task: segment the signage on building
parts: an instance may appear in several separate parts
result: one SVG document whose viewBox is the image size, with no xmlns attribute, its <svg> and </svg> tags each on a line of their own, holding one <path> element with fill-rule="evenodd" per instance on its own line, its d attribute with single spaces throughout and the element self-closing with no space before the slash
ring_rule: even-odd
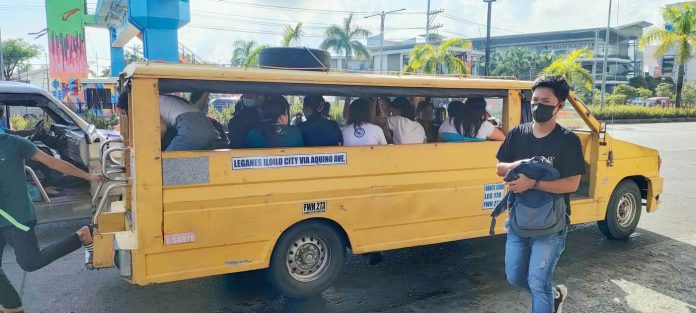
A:
<svg viewBox="0 0 696 313">
<path fill-rule="evenodd" d="M 665 75 L 670 75 L 673 73 L 674 63 L 674 56 L 664 56 L 662 60 L 662 74 Z"/>
</svg>

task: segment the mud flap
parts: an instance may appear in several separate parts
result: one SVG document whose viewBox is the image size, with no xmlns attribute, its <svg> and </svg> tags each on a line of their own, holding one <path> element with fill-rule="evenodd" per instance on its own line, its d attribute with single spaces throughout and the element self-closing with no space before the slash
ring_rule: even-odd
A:
<svg viewBox="0 0 696 313">
<path fill-rule="evenodd" d="M 646 211 L 649 212 L 653 212 L 657 210 L 657 207 L 660 202 L 659 197 L 663 190 L 663 186 L 664 178 L 660 177 L 652 177 L 647 179 L 648 181 L 648 187 Z"/>
<path fill-rule="evenodd" d="M 94 234 L 94 251 L 92 267 L 95 269 L 115 267 L 114 256 L 114 247 L 113 249 L 114 235 L 112 234 Z"/>
</svg>

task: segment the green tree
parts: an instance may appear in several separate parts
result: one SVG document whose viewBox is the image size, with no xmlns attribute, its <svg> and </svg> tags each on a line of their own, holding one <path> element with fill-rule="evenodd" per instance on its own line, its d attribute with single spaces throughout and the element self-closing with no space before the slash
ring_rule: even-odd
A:
<svg viewBox="0 0 696 313">
<path fill-rule="evenodd" d="M 686 82 L 682 91 L 683 95 L 683 104 L 686 105 L 692 105 L 692 106 L 696 104 L 696 81 L 689 81 L 691 82 Z"/>
<path fill-rule="evenodd" d="M 616 86 L 613 91 L 612 94 L 621 94 L 626 96 L 630 99 L 639 96 L 637 89 L 629 85 L 623 84 L 619 84 L 621 85 Z"/>
<path fill-rule="evenodd" d="M 696 4 L 688 2 L 675 6 L 666 6 L 662 11 L 663 18 L 666 24 L 672 24 L 672 30 L 656 27 L 649 29 L 642 37 L 639 42 L 639 46 L 642 50 L 647 46 L 653 43 L 657 43 L 657 47 L 655 51 L 655 56 L 662 56 L 671 51 L 676 51 L 676 62 L 678 63 L 677 78 L 677 88 L 675 106 L 680 108 L 682 97 L 682 91 L 684 83 L 685 64 L 694 57 L 694 49 L 696 49 Z"/>
<path fill-rule="evenodd" d="M 653 92 L 650 90 L 646 88 L 641 87 L 636 89 L 637 92 L 639 97 L 643 99 L 652 97 Z"/>
<path fill-rule="evenodd" d="M 497 54 L 495 58 L 495 62 L 491 73 L 495 76 L 512 76 L 520 79 L 527 78 L 531 78 L 532 65 L 531 62 L 535 55 L 534 51 L 529 48 L 512 47 L 504 51 L 503 55 Z"/>
<path fill-rule="evenodd" d="M 628 98 L 626 95 L 622 94 L 612 94 L 608 96 L 607 95 L 606 100 L 607 104 L 612 105 L 623 105 L 627 103 Z"/>
<path fill-rule="evenodd" d="M 469 70 L 464 61 L 452 53 L 451 48 L 471 48 L 471 41 L 453 38 L 443 42 L 436 48 L 430 44 L 420 44 L 413 48 L 410 54 L 409 62 L 402 71 L 411 73 L 420 72 L 428 74 L 445 73 L 469 74 Z"/>
<path fill-rule="evenodd" d="M 106 68 L 102 69 L 101 74 L 100 72 L 101 76 L 102 77 L 110 77 L 111 75 L 111 68 L 109 67 Z"/>
<path fill-rule="evenodd" d="M 0 73 L 4 76 L 5 80 L 10 80 L 13 75 L 20 65 L 33 58 L 37 57 L 42 49 L 40 46 L 30 44 L 21 39 L 9 39 L 2 42 L 1 48 L 3 53 L 3 73 Z"/>
<path fill-rule="evenodd" d="M 294 44 L 294 46 L 299 46 L 301 39 L 305 34 L 303 27 L 303 22 L 298 22 L 294 27 L 290 26 L 286 26 L 284 32 L 281 45 L 284 47 L 289 47 Z"/>
<path fill-rule="evenodd" d="M 592 89 L 593 79 L 592 74 L 581 65 L 578 59 L 592 57 L 592 51 L 586 48 L 576 50 L 571 53 L 557 59 L 542 71 L 542 74 L 549 75 L 560 75 L 565 77 L 569 82 L 569 83 L 575 87 L 583 87 L 588 89 Z"/>
<path fill-rule="evenodd" d="M 332 49 L 336 54 L 345 54 L 345 62 L 344 69 L 348 69 L 348 65 L 351 59 L 354 55 L 359 58 L 365 60 L 369 60 L 369 52 L 364 44 L 359 39 L 370 37 L 371 32 L 358 26 L 352 26 L 352 20 L 353 16 L 352 14 L 345 18 L 342 25 L 337 25 L 335 24 L 328 27 L 325 32 L 325 38 L 321 44 L 320 48 L 324 50 Z"/>
<path fill-rule="evenodd" d="M 237 40 L 234 42 L 234 46 L 233 55 L 231 61 L 233 65 L 246 67 L 258 65 L 258 58 L 261 51 L 269 46 L 265 45 L 258 45 L 255 41 L 251 40 L 247 41 L 243 40 Z"/>
<path fill-rule="evenodd" d="M 671 99 L 675 96 L 674 91 L 674 85 L 667 83 L 661 83 L 659 84 L 658 84 L 655 90 L 655 95 L 659 97 L 668 97 Z"/>
<path fill-rule="evenodd" d="M 124 58 L 125 64 L 128 64 L 136 62 L 143 61 L 144 59 L 143 54 L 143 50 L 141 45 L 135 45 L 133 46 L 129 48 L 131 49 L 126 49 L 124 52 Z"/>
</svg>

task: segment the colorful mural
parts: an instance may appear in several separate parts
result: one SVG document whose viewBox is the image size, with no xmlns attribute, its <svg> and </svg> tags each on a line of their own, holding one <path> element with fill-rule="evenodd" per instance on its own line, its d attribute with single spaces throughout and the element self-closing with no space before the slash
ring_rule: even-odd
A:
<svg viewBox="0 0 696 313">
<path fill-rule="evenodd" d="M 80 79 L 88 78 L 84 25 L 84 19 L 85 13 L 84 0 L 46 0 L 46 10 L 48 33 L 50 90 L 55 97 L 73 106 L 79 106 L 84 100 Z"/>
</svg>

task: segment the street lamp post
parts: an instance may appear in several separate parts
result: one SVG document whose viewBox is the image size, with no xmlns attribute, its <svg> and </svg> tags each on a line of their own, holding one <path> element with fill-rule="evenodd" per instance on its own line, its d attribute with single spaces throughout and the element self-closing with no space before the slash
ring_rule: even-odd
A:
<svg viewBox="0 0 696 313">
<path fill-rule="evenodd" d="M 488 8 L 487 17 L 487 31 L 485 51 L 485 76 L 488 76 L 490 72 L 490 45 L 491 23 L 491 15 L 492 3 L 496 1 L 497 0 L 482 0 L 487 4 Z"/>
<path fill-rule="evenodd" d="M 611 14 L 612 0 L 609 0 L 608 20 L 605 37 L 604 51 L 603 62 L 602 81 L 601 88 L 601 98 L 600 107 L 604 107 L 605 103 L 606 81 L 608 66 L 607 68 L 608 54 L 608 49 L 610 37 L 610 26 Z"/>
<path fill-rule="evenodd" d="M 380 13 L 375 14 L 363 17 L 366 18 L 377 16 L 380 16 L 381 20 L 380 27 L 380 46 L 379 50 L 380 66 L 379 70 L 381 74 L 383 70 L 383 57 L 382 52 L 383 54 L 384 38 L 384 29 L 385 19 L 386 15 L 392 13 L 407 10 L 404 8 L 396 10 L 388 11 L 387 12 L 383 11 Z M 374 62 L 373 65 L 374 67 Z"/>
<path fill-rule="evenodd" d="M 0 81 L 5 80 L 4 77 L 4 69 L 3 48 L 1 32 L 1 28 L 0 30 Z"/>
</svg>

